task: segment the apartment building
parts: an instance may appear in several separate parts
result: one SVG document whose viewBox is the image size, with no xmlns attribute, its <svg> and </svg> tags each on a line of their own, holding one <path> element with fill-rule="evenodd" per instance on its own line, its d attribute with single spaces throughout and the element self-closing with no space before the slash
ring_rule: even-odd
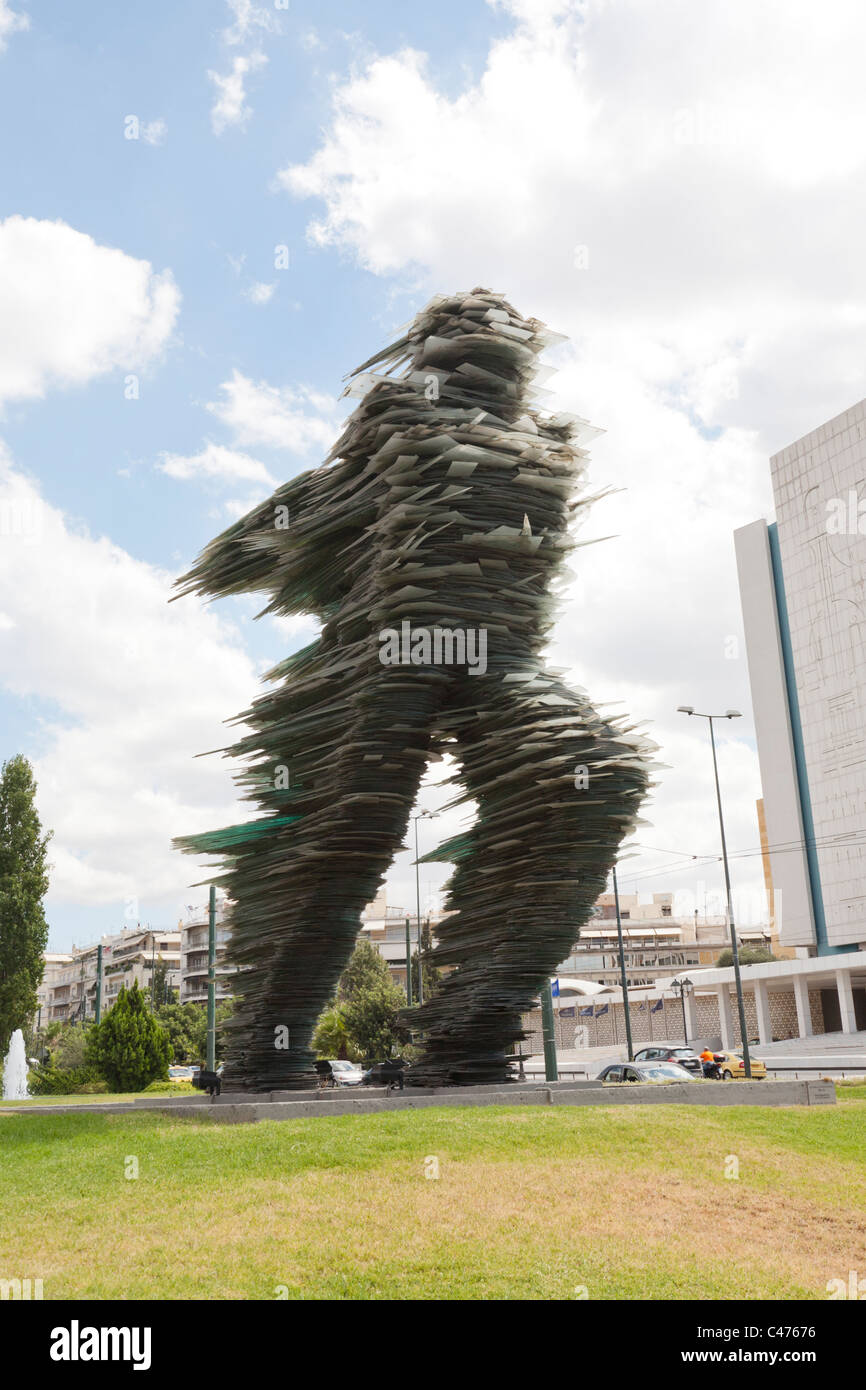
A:
<svg viewBox="0 0 866 1390">
<path fill-rule="evenodd" d="M 412 957 L 416 955 L 418 947 L 418 923 L 415 910 L 409 911 L 399 906 L 390 906 L 387 901 L 387 891 L 383 886 L 374 901 L 363 911 L 361 921 L 362 933 L 376 948 L 388 965 L 392 980 L 405 991 L 407 978 L 406 961 L 406 923 L 409 922 L 410 949 Z M 446 915 L 438 911 L 424 912 L 422 903 L 422 926 L 429 921 L 434 944 L 436 937 L 436 928 Z"/>
<path fill-rule="evenodd" d="M 180 984 L 180 932 L 138 927 L 102 937 L 101 942 L 79 948 L 74 946 L 66 956 L 46 952 L 46 972 L 41 993 L 43 1026 L 52 1021 L 83 1021 L 95 1019 L 97 984 L 98 947 L 102 944 L 102 1011 L 110 1009 L 123 986 L 130 988 L 135 981 L 145 993 L 150 990 L 156 963 L 163 963 L 168 967 L 167 986 L 176 990 Z"/>
<path fill-rule="evenodd" d="M 652 893 L 650 901 L 642 901 L 638 893 L 619 895 L 628 986 L 651 986 L 656 980 L 686 968 L 710 967 L 731 943 L 725 915 L 711 916 L 694 911 L 690 916 L 674 917 L 675 895 L 671 892 Z M 617 988 L 621 983 L 614 893 L 604 893 L 597 899 L 594 916 L 583 928 L 579 941 L 556 972 L 562 983 L 571 978 Z M 764 947 L 776 954 L 780 954 L 778 934 L 772 924 L 738 927 L 737 936 L 741 947 Z"/>
<path fill-rule="evenodd" d="M 42 980 L 37 989 L 37 1015 L 40 1020 L 48 1020 L 52 993 L 55 986 L 59 981 L 59 976 L 72 965 L 73 956 L 62 953 L 44 952 L 44 971 Z"/>
<path fill-rule="evenodd" d="M 180 925 L 181 944 L 180 1003 L 206 1003 L 208 979 L 208 913 L 206 908 L 192 911 L 187 922 Z M 227 903 L 223 900 L 216 903 L 216 953 L 215 972 L 216 982 L 215 997 L 218 1002 L 231 998 L 231 977 L 235 968 L 228 965 L 225 958 L 230 932 L 227 923 Z"/>
</svg>

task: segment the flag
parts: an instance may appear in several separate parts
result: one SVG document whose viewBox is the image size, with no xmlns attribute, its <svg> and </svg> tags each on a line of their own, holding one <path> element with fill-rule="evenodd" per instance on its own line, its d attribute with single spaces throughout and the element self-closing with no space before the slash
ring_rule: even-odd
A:
<svg viewBox="0 0 866 1390">
<path fill-rule="evenodd" d="M 575 1018 L 575 1010 L 573 1006 L 569 1007 L 561 1008 L 559 1012 L 561 1018 Z"/>
<path fill-rule="evenodd" d="M 560 993 L 559 983 L 558 979 L 554 979 L 551 983 L 551 991 L 552 997 L 558 997 Z"/>
<path fill-rule="evenodd" d="M 662 1009 L 664 1005 L 664 999 L 659 999 L 656 1003 L 651 1006 L 651 1012 L 653 1013 L 657 1012 Z"/>
<path fill-rule="evenodd" d="M 605 1005 L 600 1007 L 596 1016 L 600 1017 L 608 1013 L 609 1009 L 609 1005 L 605 1004 Z"/>
<path fill-rule="evenodd" d="M 594 1006 L 580 1008 L 579 1015 L 581 1017 L 587 1017 L 591 1018 L 594 1017 Z"/>
</svg>

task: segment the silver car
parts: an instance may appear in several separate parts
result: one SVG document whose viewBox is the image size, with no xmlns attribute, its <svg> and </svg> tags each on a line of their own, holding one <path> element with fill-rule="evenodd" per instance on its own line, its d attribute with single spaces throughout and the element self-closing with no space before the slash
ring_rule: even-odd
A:
<svg viewBox="0 0 866 1390">
<path fill-rule="evenodd" d="M 678 1064 L 668 1062 L 658 1061 L 654 1062 L 617 1063 L 611 1064 L 602 1069 L 597 1078 L 606 1084 L 623 1082 L 663 1084 L 678 1081 L 697 1082 L 700 1078 Z"/>
<path fill-rule="evenodd" d="M 333 1077 L 339 1086 L 354 1086 L 360 1084 L 364 1074 L 362 1069 L 358 1064 L 342 1060 L 335 1060 L 330 1062 L 330 1066 Z"/>
</svg>

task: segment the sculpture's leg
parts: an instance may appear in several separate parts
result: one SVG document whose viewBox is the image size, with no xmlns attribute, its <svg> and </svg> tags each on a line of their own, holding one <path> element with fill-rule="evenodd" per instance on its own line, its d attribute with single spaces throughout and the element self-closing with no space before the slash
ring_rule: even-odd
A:
<svg viewBox="0 0 866 1390">
<path fill-rule="evenodd" d="M 403 839 L 429 749 L 431 736 L 449 679 L 442 672 L 394 667 L 379 667 L 356 687 L 349 715 L 337 736 L 313 795 L 288 849 L 289 866 L 268 861 L 278 848 L 257 855 L 263 907 L 268 895 L 268 876 L 280 870 L 289 896 L 273 906 L 272 948 L 263 966 L 255 966 L 238 981 L 242 996 L 230 1038 L 226 1075 L 231 1084 L 258 1091 L 313 1086 L 317 1083 L 310 1042 L 319 1015 L 332 997 L 354 947 L 363 908 L 372 900 Z M 245 904 L 239 901 L 237 913 L 240 920 Z"/>
<path fill-rule="evenodd" d="M 478 803 L 478 818 L 470 833 L 454 842 L 455 871 L 449 886 L 448 906 L 456 911 L 439 925 L 434 964 L 457 967 L 444 978 L 439 994 L 413 1014 L 413 1025 L 423 1033 L 423 1055 L 406 1080 L 415 1085 L 462 1084 L 501 1081 L 508 1075 L 507 1052 L 522 1035 L 520 1018 L 536 1002 L 540 987 L 569 953 L 600 891 L 647 786 L 647 776 L 634 749 L 615 728 L 601 720 L 586 702 L 552 679 L 535 689 L 484 680 L 467 682 L 479 708 L 474 716 L 461 709 L 453 713 L 467 799 Z"/>
</svg>

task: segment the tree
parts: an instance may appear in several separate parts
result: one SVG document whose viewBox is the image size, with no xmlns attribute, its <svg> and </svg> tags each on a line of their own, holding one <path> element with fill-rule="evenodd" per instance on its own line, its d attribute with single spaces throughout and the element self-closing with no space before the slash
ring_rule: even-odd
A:
<svg viewBox="0 0 866 1390">
<path fill-rule="evenodd" d="M 158 955 L 153 970 L 150 990 L 153 1007 L 158 1010 L 163 1005 L 176 1003 L 177 991 L 168 985 L 169 965 Z"/>
<path fill-rule="evenodd" d="M 362 938 L 357 944 L 349 961 L 339 981 L 337 997 L 339 1002 L 349 1003 L 360 993 L 377 983 L 391 983 L 391 976 L 387 964 L 375 947 L 368 939 Z"/>
<path fill-rule="evenodd" d="M 431 954 L 433 946 L 432 934 L 429 918 L 422 925 L 421 936 L 421 943 L 423 990 L 424 1002 L 429 1001 L 439 990 L 442 977 L 442 971 L 432 963 Z M 418 985 L 419 979 L 419 973 L 417 953 L 413 952 L 412 959 L 412 998 L 417 1001 L 419 997 Z"/>
<path fill-rule="evenodd" d="M 169 1003 L 156 1008 L 154 1015 L 158 1023 L 166 1030 L 170 1042 L 172 1062 L 180 1064 L 198 1060 L 199 1049 L 196 1036 L 198 1019 L 196 1015 L 201 1012 L 201 1006 L 190 1003 L 184 1005 Z"/>
<path fill-rule="evenodd" d="M 331 1058 L 346 1057 L 352 1060 L 379 1060 L 393 1055 L 408 1039 L 408 1031 L 399 1016 L 405 1005 L 405 994 L 392 980 L 387 964 L 371 942 L 365 938 L 358 942 L 339 982 L 336 998 L 320 1016 L 312 1043 L 318 1055 Z"/>
<path fill-rule="evenodd" d="M 770 950 L 764 947 L 739 947 L 738 954 L 740 965 L 744 966 L 768 962 L 778 959 Z M 726 948 L 720 954 L 716 961 L 716 967 L 721 968 L 733 966 L 733 953 L 731 948 Z"/>
<path fill-rule="evenodd" d="M 123 1092 L 142 1090 L 153 1081 L 167 1079 L 171 1050 L 169 1035 L 150 1012 L 146 998 L 135 981 L 131 989 L 121 988 L 116 1003 L 99 1024 L 90 1029 L 88 1038 L 87 1061 L 97 1069 L 112 1091 Z"/>
<path fill-rule="evenodd" d="M 199 1062 L 206 1056 L 207 1034 L 207 1013 L 205 1005 L 195 1002 L 188 1002 L 182 1005 L 175 1003 L 164 1004 L 155 1011 L 155 1017 L 168 1033 L 172 1050 L 173 1061 L 177 1063 Z M 233 1015 L 232 1001 L 222 1001 L 217 1004 L 215 1017 L 216 1025 L 216 1056 L 219 1061 L 223 1055 L 224 1035 L 220 1026 Z"/>
<path fill-rule="evenodd" d="M 51 1063 L 61 1069 L 82 1069 L 86 1064 L 87 1043 L 91 1025 L 80 1023 L 57 1022 L 46 1029 L 45 1037 L 46 1046 L 50 1051 Z"/>
<path fill-rule="evenodd" d="M 337 1000 L 349 1047 L 360 1057 L 375 1060 L 391 1056 L 408 1038 L 408 1032 L 398 1016 L 405 1005 L 404 993 L 393 981 L 386 962 L 369 940 L 363 938 L 356 946 L 339 982 Z"/>
<path fill-rule="evenodd" d="M 35 805 L 36 785 L 30 763 L 23 755 L 17 755 L 3 764 L 0 774 L 0 1056 L 5 1054 L 12 1032 L 25 1026 L 35 1013 L 37 1006 L 36 992 L 44 971 L 44 954 L 49 932 L 41 903 L 48 886 L 46 855 L 50 832 L 44 834 Z"/>
<path fill-rule="evenodd" d="M 408 1039 L 408 1030 L 400 1018 L 405 1002 L 403 991 L 389 979 L 382 981 L 375 981 L 357 991 L 351 1001 L 344 1006 L 345 1026 L 351 1042 L 364 1058 L 376 1060 L 392 1057 Z"/>
<path fill-rule="evenodd" d="M 319 1058 L 361 1061 L 364 1055 L 355 1047 L 348 1030 L 345 1006 L 336 1003 L 323 1012 L 319 1019 L 311 1044 Z"/>
</svg>

